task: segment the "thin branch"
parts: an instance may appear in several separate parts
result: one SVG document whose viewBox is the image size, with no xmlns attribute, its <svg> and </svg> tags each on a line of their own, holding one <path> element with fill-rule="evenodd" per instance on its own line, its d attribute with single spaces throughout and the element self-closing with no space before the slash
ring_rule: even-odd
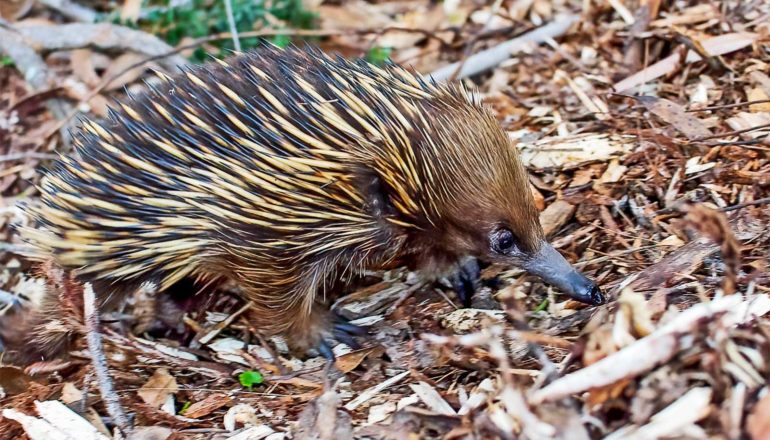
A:
<svg viewBox="0 0 770 440">
<path fill-rule="evenodd" d="M 237 52 L 241 52 L 241 46 L 236 25 L 233 14 L 232 4 L 231 0 L 223 0 L 225 5 L 227 18 L 229 27 L 233 42 L 234 48 Z"/>
<path fill-rule="evenodd" d="M 491 6 L 489 15 L 485 23 L 479 33 L 476 35 L 468 42 L 460 60 L 456 63 L 456 67 L 450 78 L 451 81 L 456 80 L 466 63 L 475 45 L 479 40 L 480 35 L 487 30 L 488 30 L 492 21 L 497 15 L 502 4 L 502 0 L 495 0 L 494 4 Z"/>
<path fill-rule="evenodd" d="M 728 212 L 745 208 L 751 206 L 766 204 L 770 204 L 770 197 L 766 197 L 758 199 L 752 201 L 734 205 L 718 209 L 723 212 Z"/>
<path fill-rule="evenodd" d="M 52 159 L 56 159 L 58 156 L 54 154 L 47 153 L 31 152 L 21 152 L 19 153 L 13 153 L 4 155 L 0 155 L 0 163 L 4 162 L 20 160 L 31 159 L 47 160 Z"/>
<path fill-rule="evenodd" d="M 766 128 L 770 128 L 770 123 L 764 124 L 739 130 L 736 130 L 724 133 L 714 134 L 714 135 L 697 138 L 692 140 L 694 142 L 713 139 L 717 138 L 721 138 L 745 133 L 762 129 Z"/>
<path fill-rule="evenodd" d="M 686 110 L 686 112 L 697 112 L 717 110 L 748 106 L 756 104 L 770 103 L 770 99 L 763 99 L 759 100 L 755 100 L 730 104 L 716 105 L 712 106 Z M 624 94 L 620 96 L 625 96 Z"/>
<path fill-rule="evenodd" d="M 98 14 L 95 10 L 88 8 L 70 0 L 37 0 L 42 4 L 57 11 L 67 18 L 76 21 L 86 23 L 91 23 L 96 22 L 98 18 Z"/>
<path fill-rule="evenodd" d="M 12 59 L 16 67 L 23 75 L 27 82 L 34 91 L 39 92 L 49 90 L 52 86 L 50 72 L 46 63 L 11 24 L 3 21 L 0 25 L 0 54 L 5 54 Z M 57 120 L 68 121 L 67 117 L 69 110 L 68 105 L 65 101 L 55 98 L 45 100 L 46 107 Z M 64 127 L 66 123 L 57 126 L 56 131 L 59 131 L 65 144 L 69 142 L 69 134 Z"/>
<path fill-rule="evenodd" d="M 114 385 L 111 377 L 109 373 L 108 366 L 102 345 L 101 334 L 99 330 L 99 319 L 98 310 L 96 304 L 96 297 L 91 283 L 84 284 L 84 317 L 87 334 L 87 343 L 90 353 L 100 392 L 107 411 L 112 418 L 116 426 L 125 434 L 130 431 L 130 425 L 129 420 L 122 407 L 118 396 L 114 389 Z"/>
<path fill-rule="evenodd" d="M 550 38 L 556 38 L 566 33 L 579 18 L 577 15 L 561 15 L 552 22 L 516 38 L 509 40 L 489 49 L 477 53 L 467 58 L 464 64 L 457 75 L 456 79 L 466 78 L 493 68 L 509 58 L 516 52 L 520 51 L 530 44 L 539 44 Z M 443 81 L 453 76 L 460 63 L 453 63 L 434 71 L 429 75 L 436 81 Z"/>
<path fill-rule="evenodd" d="M 93 24 L 72 23 L 53 26 L 47 25 L 18 27 L 16 31 L 37 51 L 47 51 L 68 50 L 89 47 L 95 47 L 103 50 L 116 49 L 128 50 L 151 56 L 169 53 L 173 48 L 156 36 L 137 30 L 122 26 L 105 23 Z M 178 56 L 163 57 L 162 65 L 170 71 L 177 71 L 179 67 L 189 63 L 185 57 Z"/>
</svg>

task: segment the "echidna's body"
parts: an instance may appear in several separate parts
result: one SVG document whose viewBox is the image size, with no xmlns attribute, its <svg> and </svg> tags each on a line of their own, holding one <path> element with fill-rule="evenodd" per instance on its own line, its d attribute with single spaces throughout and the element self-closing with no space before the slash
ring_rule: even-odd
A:
<svg viewBox="0 0 770 440">
<path fill-rule="evenodd" d="M 457 85 L 435 85 L 396 65 L 382 68 L 330 58 L 314 50 L 270 48 L 187 71 L 143 95 L 125 102 L 104 123 L 85 121 L 76 137 L 76 154 L 61 158 L 41 182 L 42 203 L 31 210 L 40 227 L 23 231 L 27 241 L 54 255 L 57 263 L 83 278 L 118 283 L 156 281 L 162 290 L 185 277 L 208 279 L 226 277 L 238 283 L 261 317 L 256 326 L 266 330 L 291 333 L 293 340 L 319 341 L 317 300 L 335 273 L 380 267 L 395 260 L 418 262 L 418 266 L 446 267 L 466 255 L 488 257 L 491 231 L 501 225 L 512 232 L 517 249 L 532 256 L 542 248 L 542 234 L 523 167 L 494 118 Z"/>
</svg>

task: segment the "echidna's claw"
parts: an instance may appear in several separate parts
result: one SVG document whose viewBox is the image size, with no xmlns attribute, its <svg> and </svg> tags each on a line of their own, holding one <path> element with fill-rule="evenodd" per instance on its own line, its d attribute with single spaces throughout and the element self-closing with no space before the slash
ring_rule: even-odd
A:
<svg viewBox="0 0 770 440">
<path fill-rule="evenodd" d="M 357 350 L 361 348 L 361 345 L 357 342 L 355 340 L 352 335 L 344 331 L 340 331 L 335 329 L 333 333 L 334 338 L 338 341 L 347 345 L 353 349 Z"/>
<path fill-rule="evenodd" d="M 360 336 L 364 336 L 368 334 L 368 327 L 361 326 L 357 325 L 344 321 L 340 321 L 335 324 L 335 333 L 337 332 L 344 333 L 350 335 Z"/>
<path fill-rule="evenodd" d="M 340 314 L 335 314 L 333 330 L 333 335 L 336 340 L 345 344 L 355 350 L 360 349 L 362 346 L 355 339 L 355 337 L 364 337 L 370 332 L 368 327 L 351 324 L 346 318 L 339 315 Z"/>
<path fill-rule="evenodd" d="M 478 286 L 480 278 L 480 267 L 477 259 L 473 258 L 467 258 L 459 262 L 458 270 L 450 277 L 450 281 L 463 306 L 467 308 L 471 307 L 472 298 Z"/>
<path fill-rule="evenodd" d="M 316 348 L 320 354 L 330 362 L 335 362 L 336 358 L 331 347 L 325 339 L 321 339 Z"/>
<path fill-rule="evenodd" d="M 334 322 L 331 333 L 331 337 L 336 341 L 347 345 L 354 350 L 362 349 L 362 345 L 356 341 L 355 337 L 360 337 L 368 335 L 368 327 L 351 324 L 348 320 L 341 316 L 334 314 Z M 321 355 L 329 361 L 334 362 L 336 358 L 330 344 L 326 339 L 322 339 L 318 344 L 316 348 Z"/>
</svg>

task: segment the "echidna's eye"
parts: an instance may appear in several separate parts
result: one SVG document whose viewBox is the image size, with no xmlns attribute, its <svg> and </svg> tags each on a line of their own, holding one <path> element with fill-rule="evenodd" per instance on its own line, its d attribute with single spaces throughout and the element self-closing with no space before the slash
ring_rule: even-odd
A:
<svg viewBox="0 0 770 440">
<path fill-rule="evenodd" d="M 491 233 L 491 245 L 494 251 L 502 254 L 506 254 L 512 250 L 515 246 L 516 242 L 514 234 L 509 229 L 505 228 L 500 228 Z"/>
</svg>

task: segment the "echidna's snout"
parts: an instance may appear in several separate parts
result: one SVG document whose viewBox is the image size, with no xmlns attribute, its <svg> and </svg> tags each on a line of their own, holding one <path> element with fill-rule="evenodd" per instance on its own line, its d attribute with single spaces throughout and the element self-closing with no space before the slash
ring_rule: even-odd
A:
<svg viewBox="0 0 770 440">
<path fill-rule="evenodd" d="M 549 243 L 543 242 L 538 251 L 523 262 L 522 267 L 527 271 L 540 277 L 546 282 L 558 288 L 575 300 L 592 305 L 599 305 L 605 303 L 605 298 L 600 288 L 592 281 L 579 272 Z"/>
</svg>

